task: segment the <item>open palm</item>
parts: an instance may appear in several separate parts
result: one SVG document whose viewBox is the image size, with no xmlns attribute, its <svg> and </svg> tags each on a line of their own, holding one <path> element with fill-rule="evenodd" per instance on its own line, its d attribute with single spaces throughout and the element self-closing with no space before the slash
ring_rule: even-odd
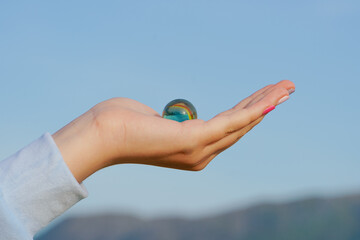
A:
<svg viewBox="0 0 360 240">
<path fill-rule="evenodd" d="M 200 119 L 178 122 L 162 118 L 155 110 L 135 100 L 124 98 L 114 98 L 100 103 L 91 109 L 92 113 L 96 120 L 98 135 L 103 145 L 104 152 L 107 156 L 109 165 L 124 163 L 133 163 L 146 164 L 195 171 L 203 169 L 213 158 L 236 142 L 264 118 L 264 110 L 270 106 L 276 106 L 281 99 L 285 99 L 294 91 L 295 87 L 291 81 L 285 80 L 276 84 L 265 87 L 239 103 L 231 109 L 221 113 L 208 121 L 204 121 Z"/>
</svg>

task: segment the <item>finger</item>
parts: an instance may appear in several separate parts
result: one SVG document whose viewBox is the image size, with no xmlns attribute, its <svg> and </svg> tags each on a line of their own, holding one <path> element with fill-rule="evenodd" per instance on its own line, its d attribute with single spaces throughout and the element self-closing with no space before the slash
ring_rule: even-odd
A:
<svg viewBox="0 0 360 240">
<path fill-rule="evenodd" d="M 292 81 L 288 80 L 282 80 L 278 82 L 275 86 L 282 87 L 286 88 L 288 90 L 289 94 L 293 93 L 295 90 L 295 85 Z"/>
<path fill-rule="evenodd" d="M 221 139 L 225 137 L 230 133 L 235 132 L 246 126 L 257 119 L 263 115 L 264 110 L 268 107 L 274 105 L 274 107 L 277 103 L 283 96 L 288 95 L 287 89 L 280 87 L 276 87 L 270 91 L 267 95 L 263 97 L 251 106 L 243 109 L 239 109 L 227 115 L 219 115 L 210 120 L 205 122 L 203 135 L 202 135 L 204 143 L 208 145 Z"/>
<path fill-rule="evenodd" d="M 230 147 L 234 144 L 264 119 L 264 116 L 260 117 L 243 128 L 232 133 L 216 142 L 212 143 L 212 144 L 205 147 L 204 151 L 208 153 L 209 154 L 216 153 L 218 154 Z"/>
<path fill-rule="evenodd" d="M 267 90 L 272 88 L 274 85 L 275 84 L 271 84 L 257 91 L 248 97 L 243 100 L 232 108 L 231 110 L 235 110 L 241 108 L 242 108 L 247 105 L 247 104 L 258 96 L 260 95 Z"/>
<path fill-rule="evenodd" d="M 190 169 L 188 170 L 195 171 L 199 171 L 205 168 L 218 154 L 219 153 L 215 153 L 211 155 L 206 159 L 207 160 L 201 162 L 195 166 L 194 166 Z"/>
<path fill-rule="evenodd" d="M 234 106 L 234 107 L 219 114 L 216 116 L 226 115 L 230 114 L 235 111 L 239 109 L 243 108 L 250 102 L 254 99 L 261 95 L 266 91 L 270 89 L 275 85 L 273 84 L 271 84 L 259 90 L 251 95 Z"/>
<path fill-rule="evenodd" d="M 289 94 L 293 93 L 295 91 L 295 87 L 294 83 L 288 80 L 283 80 L 275 84 L 271 84 L 259 90 L 250 96 L 243 100 L 232 108 L 217 115 L 225 115 L 230 114 L 234 111 L 243 108 L 247 107 L 263 98 L 268 93 L 274 88 L 277 87 L 283 87 L 287 89 Z"/>
<path fill-rule="evenodd" d="M 245 108 L 245 109 L 250 110 L 248 111 L 252 113 L 254 112 L 258 113 L 262 111 L 262 115 L 264 115 L 268 112 L 264 112 L 266 109 L 267 111 L 270 106 L 274 109 L 278 104 L 282 103 L 282 102 L 285 97 L 288 98 L 289 96 L 287 89 L 278 87 L 269 92 L 268 94 L 261 99 L 258 99 L 258 101 L 253 103 Z"/>
<path fill-rule="evenodd" d="M 271 84 L 261 89 L 250 96 L 242 101 L 242 102 L 237 105 L 241 106 L 245 106 L 246 105 L 256 98 L 262 95 L 270 90 L 275 87 L 283 87 L 287 89 L 289 93 L 290 94 L 294 92 L 295 91 L 295 87 L 294 83 L 288 80 L 283 80 L 275 84 Z"/>
<path fill-rule="evenodd" d="M 282 80 L 276 84 L 271 88 L 269 88 L 258 95 L 250 101 L 248 103 L 245 107 L 245 108 L 248 107 L 257 102 L 264 97 L 271 91 L 275 88 L 284 88 L 287 90 L 288 94 L 288 95 L 294 92 L 295 90 L 295 86 L 291 81 L 287 80 Z"/>
<path fill-rule="evenodd" d="M 195 171 L 199 171 L 203 169 L 218 155 L 225 150 L 233 145 L 242 137 L 254 127 L 259 123 L 261 122 L 264 117 L 260 117 L 260 118 L 256 120 L 243 129 L 233 133 L 217 142 L 209 146 L 208 145 L 206 149 L 204 149 L 205 154 L 209 155 L 209 157 L 205 160 L 194 166 L 193 166 L 191 170 Z"/>
</svg>

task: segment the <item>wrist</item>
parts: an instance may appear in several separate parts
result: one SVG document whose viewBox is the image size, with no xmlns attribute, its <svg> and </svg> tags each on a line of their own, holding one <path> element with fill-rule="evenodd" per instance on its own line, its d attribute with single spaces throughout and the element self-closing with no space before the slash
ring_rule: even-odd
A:
<svg viewBox="0 0 360 240">
<path fill-rule="evenodd" d="M 65 162 L 72 173 L 79 183 L 80 183 L 95 172 L 105 167 L 106 167 L 106 161 L 104 157 L 101 153 L 101 148 L 95 119 L 91 110 L 90 110 L 65 126 L 55 133 L 52 136 L 60 151 Z"/>
</svg>

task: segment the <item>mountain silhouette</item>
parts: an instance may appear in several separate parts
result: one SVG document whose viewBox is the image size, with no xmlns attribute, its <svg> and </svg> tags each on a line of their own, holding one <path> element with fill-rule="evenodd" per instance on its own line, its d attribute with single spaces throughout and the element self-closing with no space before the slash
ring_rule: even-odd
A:
<svg viewBox="0 0 360 240">
<path fill-rule="evenodd" d="M 312 198 L 279 204 L 270 203 L 257 205 L 243 209 L 238 209 L 214 216 L 196 219 L 174 218 L 167 218 L 146 220 L 132 216 L 122 215 L 99 215 L 76 217 L 69 218 L 60 223 L 45 234 L 35 240 L 164 240 L 360 240 L 360 194 L 355 195 L 333 198 Z"/>
</svg>

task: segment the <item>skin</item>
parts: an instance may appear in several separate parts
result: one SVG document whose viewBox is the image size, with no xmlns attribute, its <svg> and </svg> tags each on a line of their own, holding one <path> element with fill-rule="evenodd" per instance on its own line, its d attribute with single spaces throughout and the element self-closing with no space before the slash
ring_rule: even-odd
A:
<svg viewBox="0 0 360 240">
<path fill-rule="evenodd" d="M 210 161 L 223 151 L 231 146 L 255 126 L 262 121 L 265 116 L 262 112 L 270 106 L 278 104 L 279 100 L 295 90 L 295 85 L 290 80 L 284 80 L 275 84 L 269 85 L 259 90 L 230 109 L 219 114 L 207 121 L 199 119 L 187 121 L 181 123 L 161 118 L 159 114 L 151 108 L 137 101 L 126 98 L 113 98 L 100 103 L 55 133 L 53 137 L 67 165 L 79 183 L 100 169 L 117 164 L 131 163 L 136 164 L 144 164 L 184 170 L 197 171 L 204 169 Z"/>
</svg>

